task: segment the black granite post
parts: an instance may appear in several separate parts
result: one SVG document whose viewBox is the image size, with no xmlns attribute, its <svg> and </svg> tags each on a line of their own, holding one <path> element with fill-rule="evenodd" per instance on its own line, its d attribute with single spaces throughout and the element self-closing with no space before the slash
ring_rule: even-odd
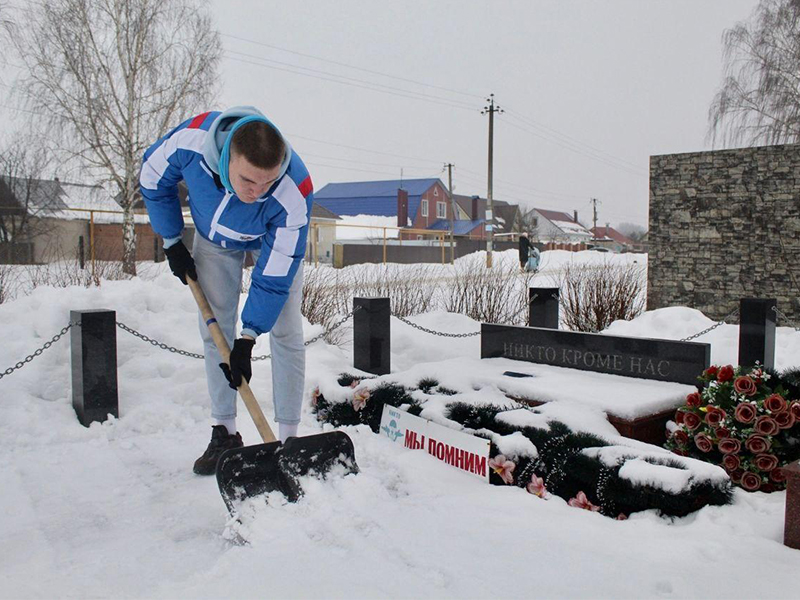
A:
<svg viewBox="0 0 800 600">
<path fill-rule="evenodd" d="M 72 402 L 80 423 L 88 427 L 93 421 L 104 422 L 109 414 L 119 417 L 118 398 L 115 311 L 100 309 L 70 311 L 70 322 L 80 321 L 81 325 L 73 327 L 70 332 L 72 377 Z"/>
<path fill-rule="evenodd" d="M 529 314 L 528 325 L 532 327 L 537 327 L 554 329 L 558 329 L 559 325 L 559 288 L 532 288 L 529 289 Z"/>
<path fill-rule="evenodd" d="M 389 298 L 353 298 L 354 313 L 353 317 L 354 329 L 354 367 L 361 370 L 379 375 L 388 374 L 390 370 L 390 319 L 391 311 Z"/>
<path fill-rule="evenodd" d="M 775 339 L 777 314 L 774 310 L 777 304 L 775 299 L 741 298 L 740 305 L 739 352 L 739 366 L 753 366 L 757 362 L 767 368 L 774 368 Z"/>
</svg>

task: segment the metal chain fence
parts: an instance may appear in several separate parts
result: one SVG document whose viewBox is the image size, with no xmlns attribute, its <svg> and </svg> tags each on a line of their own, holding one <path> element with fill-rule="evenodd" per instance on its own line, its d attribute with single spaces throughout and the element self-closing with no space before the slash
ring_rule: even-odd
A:
<svg viewBox="0 0 800 600">
<path fill-rule="evenodd" d="M 480 335 L 481 331 L 457 334 L 435 331 L 414 323 L 398 315 L 393 315 L 398 319 L 410 326 L 426 333 L 443 337 L 460 338 L 472 337 L 475 336 Z M 534 294 L 522 309 L 513 315 L 509 320 L 513 322 L 517 317 L 529 309 L 531 303 L 538 298 L 538 294 Z"/>
<path fill-rule="evenodd" d="M 190 352 L 173 347 L 167 345 L 151 338 L 141 333 L 121 322 L 117 321 L 116 324 L 119 328 L 148 343 L 161 349 L 184 356 L 187 356 L 193 358 L 203 359 L 205 355 Z"/>
<path fill-rule="evenodd" d="M 77 321 L 75 322 L 71 322 L 61 330 L 42 346 L 26 357 L 22 360 L 18 362 L 12 367 L 5 369 L 0 375 L 0 379 L 16 371 L 32 361 L 36 357 L 40 356 L 43 352 L 49 348 L 69 331 L 74 326 L 80 326 L 81 322 Z"/>
<path fill-rule="evenodd" d="M 0 379 L 15 372 L 39 356 L 65 335 L 72 327 L 82 325 L 79 321 L 71 322 L 34 352 L 12 366 L 0 372 Z M 203 359 L 204 355 L 183 350 L 155 340 L 117 320 L 116 325 L 121 329 L 142 340 L 154 346 L 167 351 L 192 358 Z M 357 307 L 338 321 L 330 328 L 304 342 L 304 346 L 308 346 L 340 327 L 362 307 Z M 271 358 L 271 354 L 252 357 L 253 361 L 267 360 Z"/>
<path fill-rule="evenodd" d="M 392 315 L 403 322 L 410 326 L 426 333 L 443 337 L 462 338 L 470 337 L 480 335 L 480 331 L 468 333 L 462 333 L 456 334 L 452 333 L 440 332 L 426 328 L 420 325 L 414 323 L 402 317 L 396 315 Z"/>
<path fill-rule="evenodd" d="M 150 344 L 164 350 L 193 358 L 204 359 L 204 354 L 190 352 L 176 348 L 160 342 L 151 338 L 118 321 L 117 326 L 121 329 Z M 308 346 L 335 330 L 351 318 L 356 310 L 360 309 L 360 306 L 356 308 L 334 324 L 332 327 L 304 342 L 304 346 Z M 259 361 L 271 359 L 271 354 L 263 355 L 251 357 L 251 361 Z"/>
<path fill-rule="evenodd" d="M 687 342 L 697 338 L 717 328 L 726 323 L 727 320 L 739 314 L 739 308 L 737 308 L 730 313 L 720 321 L 709 327 L 693 335 L 687 337 L 680 340 L 682 342 Z"/>
<path fill-rule="evenodd" d="M 786 315 L 776 307 L 772 307 L 772 310 L 776 313 L 777 317 L 781 320 L 788 326 L 793 328 L 796 332 L 800 331 L 800 327 L 797 326 L 795 322 L 794 322 Z"/>
<path fill-rule="evenodd" d="M 82 325 L 79 321 L 71 322 L 34 352 L 12 366 L 0 373 L 0 379 L 11 374 L 42 354 L 69 331 L 72 327 Z M 167 351 L 192 358 L 203 359 L 204 355 L 179 349 L 153 339 L 121 322 L 116 320 L 116 325 L 121 329 L 142 340 L 154 346 Z M 465 333 L 451 333 L 436 331 L 414 323 L 403 317 L 394 315 L 397 319 L 410 326 L 426 333 L 442 337 L 457 338 L 465 338 L 480 335 L 480 331 Z M 333 326 L 310 339 L 304 342 L 304 346 L 309 346 L 340 327 L 349 320 L 360 307 L 355 307 L 353 310 L 336 322 Z M 719 322 L 691 336 L 681 339 L 682 342 L 688 342 L 708 333 L 724 324 L 739 313 L 738 307 Z M 777 316 L 796 330 L 800 330 L 789 318 L 776 307 L 772 307 Z M 539 295 L 534 295 L 523 308 L 511 317 L 512 321 L 528 309 L 530 305 Z M 267 360 L 271 358 L 271 354 L 252 357 L 253 361 Z"/>
</svg>

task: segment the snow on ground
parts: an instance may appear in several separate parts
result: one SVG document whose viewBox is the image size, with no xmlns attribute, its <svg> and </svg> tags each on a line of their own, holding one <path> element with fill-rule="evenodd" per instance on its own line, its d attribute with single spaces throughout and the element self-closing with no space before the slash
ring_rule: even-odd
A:
<svg viewBox="0 0 800 600">
<path fill-rule="evenodd" d="M 336 223 L 336 237 L 337 241 L 370 239 L 379 240 L 383 240 L 384 236 L 388 239 L 394 239 L 398 238 L 397 218 L 390 216 L 364 215 L 347 216 L 343 215 Z"/>
<path fill-rule="evenodd" d="M 0 597 L 331 598 L 555 598 L 794 598 L 800 554 L 781 545 L 785 495 L 736 492 L 732 506 L 708 507 L 683 519 L 667 520 L 648 512 L 620 522 L 568 506 L 561 498 L 537 499 L 522 489 L 489 486 L 420 452 L 406 451 L 361 426 L 345 429 L 354 441 L 361 474 L 327 482 L 307 481 L 305 498 L 292 506 L 271 495 L 248 527 L 249 546 L 232 544 L 225 508 L 213 478 L 194 477 L 190 466 L 209 441 L 209 412 L 202 361 L 159 350 L 118 329 L 120 418 L 83 428 L 71 408 L 69 345 L 64 339 L 18 371 L 0 380 L 4 414 L 0 424 L 0 513 Z M 0 305 L 4 342 L 0 348 L 0 369 L 14 365 L 66 325 L 70 309 L 107 308 L 117 310 L 117 319 L 163 342 L 194 352 L 202 352 L 192 295 L 170 274 L 154 271 L 149 278 L 105 283 L 99 288 L 38 288 L 26 297 Z M 477 338 L 452 340 L 431 336 L 392 319 L 392 368 L 406 371 L 426 362 L 451 361 L 451 372 L 470 378 L 478 350 Z M 613 324 L 608 333 L 677 339 L 700 330 L 705 323 L 692 309 L 678 308 L 649 312 L 633 322 Z M 351 351 L 317 342 L 308 349 L 308 382 L 352 367 Z M 479 325 L 460 315 L 436 314 L 413 316 L 412 321 L 441 331 L 476 331 Z M 737 328 L 723 326 L 699 340 L 712 343 L 714 361 L 732 362 Z M 776 360 L 781 367 L 800 364 L 800 334 L 780 328 Z M 270 420 L 272 416 L 269 361 L 254 362 L 253 388 Z M 246 444 L 258 443 L 258 434 L 241 405 L 239 425 Z M 309 434 L 320 430 L 306 406 L 299 433 Z M 630 476 L 644 481 L 653 474 L 633 466 Z M 254 354 L 269 352 L 267 338 L 258 341 Z M 622 396 L 640 380 L 619 381 Z M 305 337 L 314 336 L 321 328 L 305 324 Z M 521 362 L 515 371 L 533 367 Z"/>
</svg>

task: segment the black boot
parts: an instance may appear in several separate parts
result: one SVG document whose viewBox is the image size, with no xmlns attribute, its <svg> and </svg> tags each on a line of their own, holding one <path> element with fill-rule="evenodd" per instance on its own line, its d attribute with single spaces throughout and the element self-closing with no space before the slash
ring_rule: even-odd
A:
<svg viewBox="0 0 800 600">
<path fill-rule="evenodd" d="M 223 425 L 216 425 L 212 427 L 212 435 L 211 440 L 206 450 L 202 456 L 195 461 L 193 469 L 194 473 L 200 475 L 211 475 L 215 474 L 218 460 L 222 453 L 230 449 L 237 448 L 241 448 L 243 444 L 241 436 L 238 432 L 233 435 L 229 434 L 227 428 Z"/>
</svg>

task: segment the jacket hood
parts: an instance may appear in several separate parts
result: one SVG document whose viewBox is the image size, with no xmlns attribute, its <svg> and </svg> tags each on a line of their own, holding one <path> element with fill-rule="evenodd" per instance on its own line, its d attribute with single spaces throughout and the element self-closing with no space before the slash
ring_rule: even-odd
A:
<svg viewBox="0 0 800 600">
<path fill-rule="evenodd" d="M 219 175 L 220 171 L 219 163 L 222 150 L 230 134 L 232 128 L 239 119 L 250 116 L 257 116 L 262 118 L 270 124 L 281 136 L 284 142 L 286 150 L 284 159 L 281 168 L 280 176 L 286 173 L 292 154 L 292 148 L 280 131 L 263 113 L 253 106 L 236 106 L 228 109 L 221 113 L 214 121 L 210 127 L 203 146 L 203 157 L 212 171 Z"/>
</svg>

